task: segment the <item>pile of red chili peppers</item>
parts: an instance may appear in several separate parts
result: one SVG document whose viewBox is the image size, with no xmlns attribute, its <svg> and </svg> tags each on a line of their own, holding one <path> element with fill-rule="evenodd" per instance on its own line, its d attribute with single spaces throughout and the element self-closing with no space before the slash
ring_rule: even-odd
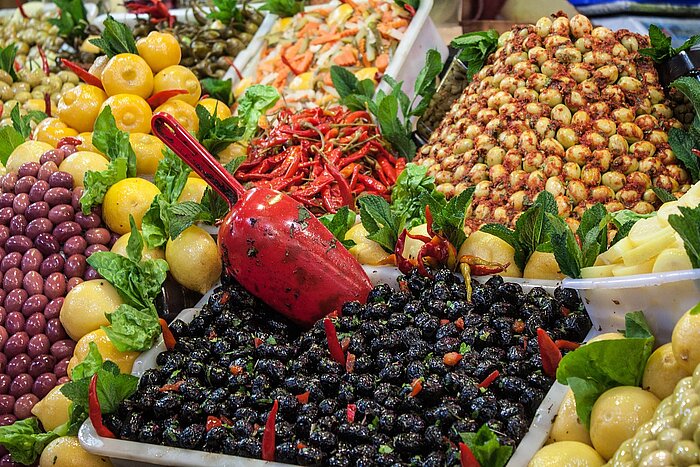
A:
<svg viewBox="0 0 700 467">
<path fill-rule="evenodd" d="M 374 194 L 389 198 L 391 189 L 406 163 L 405 159 L 397 158 L 388 151 L 377 127 L 368 113 L 364 111 L 350 111 L 338 106 L 325 109 L 319 108 L 307 109 L 294 113 L 288 109 L 281 110 L 275 123 L 264 135 L 251 141 L 248 151 L 248 158 L 236 172 L 236 176 L 241 182 L 286 192 L 316 214 L 334 213 L 342 206 L 353 208 L 355 197 L 362 193 Z"/>
</svg>

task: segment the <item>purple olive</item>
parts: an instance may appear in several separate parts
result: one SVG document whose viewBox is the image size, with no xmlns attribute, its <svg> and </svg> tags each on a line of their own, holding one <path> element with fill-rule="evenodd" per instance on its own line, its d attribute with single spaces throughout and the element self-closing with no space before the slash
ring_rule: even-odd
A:
<svg viewBox="0 0 700 467">
<path fill-rule="evenodd" d="M 5 192 L 5 193 L 0 194 L 0 208 L 11 207 L 12 207 L 14 198 L 15 197 L 14 193 L 9 192 Z"/>
<path fill-rule="evenodd" d="M 34 240 L 34 245 L 42 254 L 46 256 L 58 253 L 60 250 L 59 238 L 54 235 L 47 233 L 39 233 Z M 55 232 L 58 227 L 54 229 L 54 233 Z M 13 237 L 9 238 L 12 239 Z"/>
<path fill-rule="evenodd" d="M 27 220 L 24 215 L 17 214 L 10 220 L 9 227 L 10 231 L 10 235 L 14 236 L 15 235 L 24 235 L 26 228 L 28 224 Z"/>
<path fill-rule="evenodd" d="M 13 413 L 15 401 L 15 397 L 10 395 L 5 394 L 0 396 L 0 415 L 10 414 Z"/>
<path fill-rule="evenodd" d="M 4 349 L 4 353 L 6 357 L 10 359 L 17 355 L 21 353 L 26 352 L 29 340 L 29 337 L 27 333 L 23 331 L 21 331 L 9 337 L 5 345 Z"/>
<path fill-rule="evenodd" d="M 23 289 L 18 288 L 11 291 L 7 295 L 4 302 L 5 308 L 7 312 L 21 312 L 22 308 L 24 304 L 28 298 L 28 293 Z"/>
<path fill-rule="evenodd" d="M 8 293 L 13 290 L 22 287 L 22 283 L 24 276 L 23 272 L 18 267 L 21 263 L 21 254 L 19 257 L 15 256 L 15 259 L 17 259 L 17 265 L 10 268 L 4 272 L 3 281 L 3 289 Z M 9 256 L 8 254 L 6 258 Z"/>
<path fill-rule="evenodd" d="M 40 273 L 43 277 L 47 277 L 53 273 L 62 271 L 65 265 L 65 260 L 62 255 L 58 254 L 52 254 L 46 258 L 42 263 L 40 269 Z"/>
<path fill-rule="evenodd" d="M 9 227 L 4 225 L 0 225 L 0 247 L 4 249 L 7 240 L 10 236 L 9 231 Z M 5 253 L 3 249 L 3 256 L 4 254 Z"/>
<path fill-rule="evenodd" d="M 8 312 L 5 324 L 5 328 L 10 336 L 24 330 L 24 328 L 26 321 L 24 316 L 19 312 Z"/>
<path fill-rule="evenodd" d="M 44 293 L 50 300 L 61 296 L 65 296 L 66 292 L 67 281 L 66 277 L 63 273 L 59 272 L 54 272 L 47 277 L 44 283 Z"/>
<path fill-rule="evenodd" d="M 20 252 L 12 252 L 6 254 L 0 261 L 0 271 L 5 274 L 9 270 L 15 268 L 19 268 L 21 264 L 21 260 L 23 256 Z"/>
<path fill-rule="evenodd" d="M 73 354 L 75 346 L 75 342 L 69 339 L 65 339 L 56 342 L 52 345 L 50 350 L 52 355 L 57 359 L 60 360 L 67 358 L 70 358 Z"/>
<path fill-rule="evenodd" d="M 88 266 L 85 273 L 84 278 L 86 280 L 92 280 L 101 278 L 101 276 L 92 266 Z"/>
<path fill-rule="evenodd" d="M 13 461 L 10 455 L 8 454 L 0 458 L 0 467 L 22 467 L 22 464 Z M 18 419 L 12 414 L 8 414 L 6 415 L 0 416 L 0 426 L 4 426 L 11 425 Z"/>
<path fill-rule="evenodd" d="M 23 373 L 14 378 L 10 386 L 9 393 L 17 398 L 21 396 L 30 392 L 34 383 L 34 379 L 27 373 Z"/>
<path fill-rule="evenodd" d="M 24 214 L 29 205 L 31 204 L 28 193 L 20 193 L 15 195 L 12 208 L 15 214 Z"/>
<path fill-rule="evenodd" d="M 36 177 L 40 166 L 40 164 L 36 162 L 30 161 L 31 162 L 26 162 L 21 165 L 18 170 L 18 175 L 21 179 L 21 177 L 29 176 Z"/>
<path fill-rule="evenodd" d="M 0 307 L 0 326 L 4 326 L 6 318 L 7 312 L 5 308 L 4 307 Z M 1 344 L 0 347 L 0 351 L 2 347 L 2 345 Z M 4 341 L 1 343 L 4 344 Z"/>
<path fill-rule="evenodd" d="M 11 207 L 7 207 L 5 208 L 1 208 L 0 211 L 0 224 L 5 225 L 9 224 L 9 222 L 14 215 L 15 215 L 15 210 Z"/>
<path fill-rule="evenodd" d="M 31 295 L 43 294 L 43 278 L 39 272 L 35 271 L 28 271 L 24 276 L 22 284 L 23 288 Z"/>
<path fill-rule="evenodd" d="M 62 324 L 60 321 L 60 318 L 52 318 L 47 321 L 45 329 L 45 333 L 51 342 L 54 343 L 64 340 L 68 337 Z"/>
<path fill-rule="evenodd" d="M 18 252 L 23 254 L 31 248 L 32 248 L 32 240 L 28 237 L 24 235 L 13 235 L 8 238 L 6 242 L 4 247 L 7 252 Z"/>
<path fill-rule="evenodd" d="M 48 214 L 48 218 L 55 224 L 59 224 L 62 222 L 73 220 L 75 213 L 73 207 L 69 204 L 61 204 L 55 206 L 51 208 Z"/>
<path fill-rule="evenodd" d="M 75 287 L 85 281 L 80 277 L 71 277 L 67 282 L 66 289 L 67 293 L 68 293 Z"/>
<path fill-rule="evenodd" d="M 55 375 L 59 378 L 63 378 L 63 377 L 67 376 L 67 371 L 70 359 L 70 357 L 66 357 L 57 363 L 54 367 L 53 371 Z"/>
<path fill-rule="evenodd" d="M 69 238 L 82 233 L 82 229 L 79 224 L 73 221 L 66 221 L 59 224 L 54 228 L 53 233 L 56 239 L 60 242 L 66 242 Z"/>
<path fill-rule="evenodd" d="M 25 330 L 30 337 L 32 338 L 42 334 L 44 332 L 47 322 L 47 321 L 43 313 L 38 312 L 30 316 L 26 321 L 25 326 Z M 31 338 L 30 343 L 31 345 Z"/>
<path fill-rule="evenodd" d="M 84 237 L 78 235 L 70 238 L 64 243 L 63 247 L 63 251 L 66 256 L 71 256 L 75 254 L 83 254 L 87 246 L 87 242 Z"/>
<path fill-rule="evenodd" d="M 31 412 L 34 406 L 38 403 L 40 399 L 36 394 L 28 393 L 21 396 L 16 400 L 15 404 L 14 413 L 17 418 L 21 420 L 28 418 L 32 416 Z M 36 387 L 36 383 L 34 383 L 32 388 Z M 43 391 L 43 384 L 42 389 Z"/>
<path fill-rule="evenodd" d="M 51 188 L 45 193 L 44 199 L 49 205 L 53 206 L 61 204 L 67 204 L 71 203 L 72 197 L 71 191 L 66 188 L 60 187 Z"/>
<path fill-rule="evenodd" d="M 86 258 L 81 254 L 77 254 L 71 256 L 66 260 L 64 270 L 65 275 L 69 278 L 76 277 L 80 277 L 82 278 L 86 270 L 87 266 Z"/>
<path fill-rule="evenodd" d="M 80 203 L 80 199 L 84 193 L 84 187 L 76 187 L 73 189 L 71 203 L 76 212 L 81 212 L 82 207 Z"/>
<path fill-rule="evenodd" d="M 65 384 L 66 383 L 70 381 L 70 378 L 66 375 L 65 375 L 57 379 L 57 385 Z"/>
<path fill-rule="evenodd" d="M 20 265 L 20 267 L 25 276 L 31 271 L 39 272 L 40 267 L 43 260 L 43 256 L 39 250 L 35 248 L 30 248 L 23 256 Z"/>
<path fill-rule="evenodd" d="M 44 373 L 53 371 L 55 365 L 57 360 L 53 355 L 43 354 L 36 357 L 34 357 L 29 367 L 28 373 L 35 378 Z"/>
<path fill-rule="evenodd" d="M 38 180 L 32 187 L 28 193 L 29 197 L 29 201 L 32 203 L 42 202 L 46 192 L 50 187 L 47 181 L 43 180 Z"/>
<path fill-rule="evenodd" d="M 0 350 L 4 349 L 4 347 L 9 337 L 9 333 L 8 332 L 4 326 L 0 326 Z"/>
<path fill-rule="evenodd" d="M 49 184 L 53 187 L 63 187 L 68 189 L 72 189 L 74 183 L 72 175 L 66 172 L 61 171 L 57 171 L 50 175 L 48 179 Z"/>
<path fill-rule="evenodd" d="M 100 244 L 93 244 L 89 246 L 88 246 L 85 251 L 85 257 L 89 257 L 93 254 L 97 252 L 105 252 L 109 251 L 109 249 L 106 245 Z"/>
<path fill-rule="evenodd" d="M 48 338 L 45 334 L 36 334 L 31 337 L 28 344 L 27 351 L 28 355 L 32 358 L 35 358 L 43 354 L 47 354 L 50 350 L 50 342 Z"/>
<path fill-rule="evenodd" d="M 32 221 L 36 219 L 42 218 L 46 218 L 50 210 L 49 204 L 44 201 L 40 200 L 39 201 L 33 202 L 27 208 L 24 214 L 28 221 Z"/>
<path fill-rule="evenodd" d="M 0 353 L 0 373 L 5 373 L 6 368 L 7 366 L 8 358 L 4 353 Z"/>
<path fill-rule="evenodd" d="M 41 375 L 35 379 L 34 384 L 32 389 L 32 393 L 40 399 L 42 399 L 55 387 L 57 383 L 57 379 L 56 375 L 50 372 L 48 372 Z"/>
<path fill-rule="evenodd" d="M 46 161 L 48 162 L 43 163 L 40 168 L 37 174 L 37 178 L 43 181 L 48 181 L 50 175 L 58 170 L 57 164 L 51 161 Z"/>
<path fill-rule="evenodd" d="M 0 374 L 0 394 L 6 394 L 8 393 L 11 382 L 11 378 L 9 375 L 5 374 Z"/>
<path fill-rule="evenodd" d="M 50 161 L 57 165 L 58 165 L 63 161 L 66 156 L 64 151 L 60 148 L 56 149 L 52 149 L 45 152 L 40 158 L 40 164 L 44 164 Z"/>
<path fill-rule="evenodd" d="M 29 355 L 25 353 L 21 353 L 12 358 L 8 363 L 6 369 L 6 373 L 13 378 L 17 376 L 22 373 L 27 373 L 29 369 L 32 359 Z"/>
<path fill-rule="evenodd" d="M 31 188 L 37 180 L 35 176 L 21 176 L 15 184 L 15 194 L 24 193 L 29 193 Z"/>
<path fill-rule="evenodd" d="M 64 301 L 64 297 L 60 297 L 50 301 L 46 306 L 44 310 L 44 313 L 48 321 L 49 320 L 59 318 L 61 309 Z"/>
<path fill-rule="evenodd" d="M 22 313 L 25 317 L 29 317 L 36 313 L 42 313 L 45 309 L 49 302 L 48 298 L 42 294 L 37 294 L 31 296 L 27 298 L 22 307 Z"/>
<path fill-rule="evenodd" d="M 53 231 L 54 225 L 47 219 L 49 218 L 41 217 L 30 221 L 26 229 L 26 236 L 31 239 L 35 239 L 38 235 L 43 234 L 49 234 Z"/>
<path fill-rule="evenodd" d="M 81 210 L 75 213 L 75 221 L 85 230 L 97 228 L 101 225 L 101 220 L 99 216 L 94 213 L 91 213 L 88 215 L 83 214 Z"/>
</svg>

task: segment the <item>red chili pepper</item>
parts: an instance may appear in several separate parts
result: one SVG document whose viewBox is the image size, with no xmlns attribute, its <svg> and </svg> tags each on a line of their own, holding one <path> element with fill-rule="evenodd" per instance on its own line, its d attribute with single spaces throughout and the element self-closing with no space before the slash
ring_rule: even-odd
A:
<svg viewBox="0 0 700 467">
<path fill-rule="evenodd" d="M 334 323 L 328 318 L 324 318 L 324 328 L 326 335 L 328 345 L 331 356 L 335 361 L 344 366 L 346 363 L 346 359 L 339 342 L 337 336 L 337 334 Z"/>
<path fill-rule="evenodd" d="M 348 422 L 353 423 L 356 415 L 357 409 L 356 405 L 351 403 L 347 405 L 346 412 Z"/>
<path fill-rule="evenodd" d="M 492 382 L 501 374 L 498 370 L 495 370 L 487 376 L 482 382 L 477 385 L 478 388 L 485 388 L 489 387 Z"/>
<path fill-rule="evenodd" d="M 360 164 L 355 164 L 352 170 L 350 185 L 351 190 L 355 189 L 357 185 L 357 177 L 362 167 Z M 361 186 L 364 188 L 364 185 Z"/>
<path fill-rule="evenodd" d="M 342 123 L 347 124 L 355 123 L 354 122 L 359 119 L 365 120 L 367 122 L 371 122 L 371 117 L 366 111 L 362 110 L 357 110 L 359 111 L 355 111 L 348 113 L 342 121 Z"/>
<path fill-rule="evenodd" d="M 254 336 L 253 341 L 255 348 L 259 347 L 263 342 L 260 338 L 255 337 Z"/>
<path fill-rule="evenodd" d="M 551 378 L 555 378 L 558 365 L 562 358 L 562 355 L 560 350 L 545 330 L 538 328 L 537 331 L 537 335 L 538 345 L 540 352 L 544 373 Z"/>
<path fill-rule="evenodd" d="M 461 317 L 460 317 L 456 320 L 455 321 L 455 325 L 457 328 L 460 331 L 464 329 L 464 319 Z"/>
<path fill-rule="evenodd" d="M 459 443 L 460 459 L 461 467 L 481 467 L 480 463 L 477 460 L 469 447 L 465 443 L 461 442 Z"/>
<path fill-rule="evenodd" d="M 379 164 L 380 168 L 385 174 L 390 185 L 394 185 L 397 177 L 395 168 L 391 164 L 384 156 L 378 156 L 377 160 Z"/>
<path fill-rule="evenodd" d="M 278 410 L 278 401 L 275 400 L 266 422 L 263 434 L 262 443 L 262 459 L 268 461 L 275 461 L 275 439 L 276 417 Z"/>
<path fill-rule="evenodd" d="M 50 73 L 50 66 L 44 51 L 41 45 L 37 45 L 37 49 L 42 63 L 42 70 L 47 77 Z"/>
<path fill-rule="evenodd" d="M 356 359 L 355 355 L 349 352 L 347 353 L 346 364 L 346 372 L 349 373 L 353 373 L 356 360 Z"/>
<path fill-rule="evenodd" d="M 102 437 L 111 438 L 115 438 L 115 436 L 108 428 L 104 426 L 102 418 L 102 413 L 97 391 L 97 384 L 98 376 L 96 372 L 91 378 L 89 385 L 88 398 L 89 408 L 88 406 L 90 420 L 97 434 Z"/>
<path fill-rule="evenodd" d="M 404 158 L 398 158 L 396 164 L 396 170 L 397 178 L 402 173 L 406 166 L 406 159 Z"/>
<path fill-rule="evenodd" d="M 15 0 L 15 3 L 21 15 L 24 19 L 29 19 L 29 17 L 26 13 L 23 7 L 21 0 Z"/>
<path fill-rule="evenodd" d="M 168 326 L 167 322 L 162 318 L 160 318 L 159 321 L 163 335 L 165 345 L 168 350 L 172 350 L 176 343 L 176 341 L 173 335 Z"/>
<path fill-rule="evenodd" d="M 409 395 L 411 397 L 416 397 L 420 392 L 422 389 L 422 380 L 419 378 L 412 380 L 411 387 L 411 391 Z"/>
<path fill-rule="evenodd" d="M 325 169 L 329 172 L 336 182 L 339 189 L 343 204 L 344 205 L 352 208 L 354 203 L 353 196 L 349 185 L 347 180 L 343 177 L 335 166 L 331 164 L 327 164 Z"/>
<path fill-rule="evenodd" d="M 22 66 L 20 62 L 16 59 L 15 59 L 13 63 L 13 67 L 16 72 L 20 71 L 22 68 Z"/>
<path fill-rule="evenodd" d="M 51 98 L 49 93 L 44 93 L 45 112 L 48 117 L 52 117 L 52 107 Z"/>
<path fill-rule="evenodd" d="M 369 176 L 359 173 L 358 176 L 358 181 L 362 183 L 366 186 L 371 188 L 371 189 L 380 193 L 384 193 L 387 192 L 387 187 L 375 179 Z"/>
<path fill-rule="evenodd" d="M 172 89 L 168 90 L 164 90 L 154 94 L 146 100 L 147 102 L 153 110 L 166 102 L 171 98 L 175 96 L 188 93 L 188 91 L 183 89 Z"/>
<path fill-rule="evenodd" d="M 581 346 L 580 345 L 579 343 L 567 340 L 560 339 L 555 341 L 555 345 L 560 349 L 563 350 L 574 350 Z"/>
<path fill-rule="evenodd" d="M 223 424 L 222 420 L 214 416 L 208 416 L 207 418 L 205 428 L 208 433 L 212 428 L 218 427 L 223 425 Z"/>
<path fill-rule="evenodd" d="M 104 90 L 101 80 L 87 71 L 82 68 L 78 65 L 66 59 L 61 59 L 62 64 L 78 75 L 78 77 L 82 80 L 87 84 L 92 85 Z"/>
<path fill-rule="evenodd" d="M 310 392 L 308 391 L 305 392 L 301 394 L 295 396 L 299 402 L 299 403 L 304 404 L 308 403 Z"/>
</svg>

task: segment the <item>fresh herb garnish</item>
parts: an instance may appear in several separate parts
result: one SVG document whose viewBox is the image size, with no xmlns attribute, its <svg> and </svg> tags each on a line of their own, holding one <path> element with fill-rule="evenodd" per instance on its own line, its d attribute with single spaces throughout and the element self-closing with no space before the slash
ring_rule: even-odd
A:
<svg viewBox="0 0 700 467">
<path fill-rule="evenodd" d="M 327 214 L 319 217 L 319 221 L 326 227 L 343 246 L 348 249 L 353 247 L 356 243 L 352 240 L 346 240 L 345 236 L 348 230 L 355 224 L 356 214 L 346 206 L 342 206 L 335 214 Z"/>
<path fill-rule="evenodd" d="M 515 229 L 510 229 L 501 224 L 489 224 L 482 226 L 480 230 L 495 236 L 509 244 L 515 250 L 514 259 L 517 266 L 523 270 L 533 252 L 538 251 L 551 252 L 551 227 L 548 215 L 557 216 L 558 212 L 554 198 L 548 191 L 543 191 L 538 196 L 535 202 L 516 221 Z"/>
<path fill-rule="evenodd" d="M 206 16 L 212 19 L 220 21 L 226 25 L 228 25 L 232 23 L 243 24 L 245 20 L 241 11 L 237 4 L 237 0 L 212 0 L 213 4 L 210 13 Z"/>
<path fill-rule="evenodd" d="M 108 105 L 100 114 L 95 122 L 92 140 L 93 145 L 110 159 L 107 169 L 99 172 L 89 170 L 85 173 L 84 186 L 85 190 L 80 200 L 83 213 L 89 214 L 93 206 L 101 204 L 108 189 L 116 183 L 128 177 L 136 177 L 136 156 L 131 146 L 128 133 L 117 128 L 115 120 L 110 107 Z"/>
<path fill-rule="evenodd" d="M 391 193 L 391 203 L 392 209 L 398 216 L 402 216 L 406 219 L 405 228 L 409 230 L 414 227 L 425 222 L 425 207 L 423 195 L 428 194 L 436 198 L 445 197 L 440 192 L 436 191 L 435 179 L 427 174 L 427 167 L 421 165 L 410 163 L 405 168 L 397 179 Z"/>
<path fill-rule="evenodd" d="M 305 6 L 305 0 L 266 0 L 264 4 L 258 10 L 268 11 L 272 14 L 282 17 L 291 17 L 303 11 Z"/>
<path fill-rule="evenodd" d="M 100 37 L 88 40 L 90 43 L 100 48 L 109 58 L 122 53 L 138 54 L 134 37 L 132 32 L 128 26 L 115 20 L 110 14 L 103 23 L 104 29 Z"/>
<path fill-rule="evenodd" d="M 196 113 L 199 119 L 199 128 L 197 132 L 197 138 L 210 153 L 216 156 L 227 147 L 234 142 L 240 141 L 244 134 L 245 128 L 239 125 L 239 117 L 234 116 L 221 120 L 215 114 L 213 115 L 203 106 L 197 104 Z"/>
<path fill-rule="evenodd" d="M 662 203 L 677 201 L 677 199 L 673 194 L 666 190 L 660 187 L 652 186 L 652 190 Z"/>
<path fill-rule="evenodd" d="M 678 206 L 680 214 L 672 214 L 668 217 L 668 221 L 671 226 L 680 236 L 683 240 L 685 249 L 692 264 L 693 268 L 700 268 L 700 205 L 693 208 L 682 206 Z"/>
<path fill-rule="evenodd" d="M 23 115 L 20 114 L 19 105 L 14 105 L 10 114 L 13 128 L 25 139 L 28 139 L 31 133 L 31 122 L 38 123 L 49 117 L 44 112 L 38 111 L 30 111 Z"/>
<path fill-rule="evenodd" d="M 358 198 L 357 202 L 360 208 L 361 221 L 368 234 L 367 238 L 378 243 L 383 248 L 389 252 L 393 252 L 400 231 L 402 231 L 405 221 L 402 217 L 398 217 L 393 213 L 389 204 L 385 199 L 377 195 L 366 195 Z"/>
<path fill-rule="evenodd" d="M 58 33 L 59 37 L 67 38 L 72 40 L 85 38 L 87 35 L 86 29 L 88 25 L 86 10 L 82 0 L 52 0 L 59 10 L 59 17 L 48 19 L 50 23 L 58 28 Z"/>
<path fill-rule="evenodd" d="M 618 386 L 640 386 L 646 363 L 653 349 L 654 338 L 642 311 L 626 314 L 625 319 L 626 329 L 625 338 L 592 342 L 584 345 L 565 355 L 559 364 L 557 371 L 557 381 L 570 387 L 575 397 L 577 414 L 585 426 L 589 427 L 592 408 L 599 396 L 609 389 Z"/>
<path fill-rule="evenodd" d="M 0 443 L 11 455 L 14 461 L 22 464 L 29 465 L 34 464 L 39 457 L 46 446 L 55 439 L 68 433 L 59 434 L 54 431 L 44 432 L 40 429 L 37 418 L 32 417 L 23 420 L 19 420 L 10 425 L 0 427 Z"/>
<path fill-rule="evenodd" d="M 5 47 L 0 49 L 0 70 L 4 71 L 10 75 L 13 81 L 17 81 L 18 78 L 14 68 L 15 58 L 17 53 L 18 47 L 14 43 L 10 43 Z"/>
<path fill-rule="evenodd" d="M 678 128 L 673 127 L 668 131 L 669 144 L 677 157 L 681 161 L 688 171 L 692 182 L 694 183 L 700 180 L 700 162 L 699 158 L 693 150 L 700 150 L 700 83 L 696 78 L 688 76 L 684 76 L 671 83 L 670 86 L 679 90 L 690 100 L 694 108 L 695 113 L 695 117 L 688 131 Z"/>
<path fill-rule="evenodd" d="M 609 245 L 611 246 L 626 237 L 634 224 L 639 220 L 656 216 L 656 211 L 649 214 L 639 214 L 633 211 L 625 209 L 610 214 L 612 223 L 614 224 L 617 229 L 617 233 Z"/>
<path fill-rule="evenodd" d="M 248 140 L 258 131 L 258 123 L 260 119 L 266 111 L 273 107 L 280 98 L 280 95 L 274 87 L 263 85 L 253 85 L 248 88 L 239 100 L 237 114 L 240 120 L 239 125 L 241 125 L 246 129 L 241 139 Z"/>
<path fill-rule="evenodd" d="M 649 36 L 651 44 L 650 48 L 639 49 L 640 54 L 650 57 L 657 63 L 667 60 L 677 55 L 681 52 L 689 49 L 700 42 L 700 35 L 693 35 L 683 44 L 678 48 L 673 48 L 671 38 L 664 33 L 661 28 L 654 24 L 649 25 Z"/>
<path fill-rule="evenodd" d="M 368 110 L 374 115 L 379 126 L 383 138 L 390 143 L 400 155 L 410 161 L 415 155 L 416 147 L 411 135 L 413 125 L 411 121 L 412 117 L 419 117 L 424 113 L 437 86 L 436 79 L 442 68 L 442 60 L 438 51 L 431 48 L 427 53 L 425 65 L 418 74 L 414 86 L 415 96 L 411 100 L 402 89 L 403 82 L 398 82 L 389 75 L 385 75 L 383 79 L 389 86 L 391 90 L 388 94 L 381 89 L 374 93 L 374 86 L 372 81 L 367 79 L 360 81 L 349 71 L 335 65 L 331 67 L 331 78 L 340 98 L 340 103 L 354 110 Z M 420 102 L 416 101 L 420 96 Z"/>
<path fill-rule="evenodd" d="M 443 195 L 437 197 L 432 194 L 425 193 L 421 196 L 422 204 L 430 207 L 431 212 L 433 219 L 432 230 L 436 232 L 440 232 L 449 240 L 451 244 L 458 248 L 466 240 L 466 236 L 464 232 L 464 223 L 467 210 L 470 206 L 475 188 L 469 187 L 456 196 L 447 201 Z"/>
<path fill-rule="evenodd" d="M 163 283 L 167 277 L 168 263 L 161 259 L 142 260 L 143 239 L 135 224 L 132 216 L 130 216 L 131 232 L 126 249 L 127 257 L 111 252 L 98 252 L 88 257 L 88 263 L 99 272 L 102 277 L 115 287 L 125 303 L 121 305 L 112 313 L 106 315 L 111 325 L 102 328 L 119 351 L 144 351 L 149 349 L 161 331 L 154 303 L 156 296 L 160 294 Z"/>
<path fill-rule="evenodd" d="M 500 444 L 496 435 L 485 423 L 476 433 L 458 433 L 463 441 L 469 448 L 481 466 L 498 467 L 504 467 L 512 455 L 513 448 L 509 446 L 505 446 Z"/>
<path fill-rule="evenodd" d="M 457 58 L 467 65 L 467 78 L 470 82 L 474 74 L 478 73 L 483 67 L 489 55 L 496 51 L 498 44 L 499 35 L 497 31 L 492 29 L 487 31 L 477 31 L 464 34 L 453 39 L 450 45 L 455 48 L 461 50 Z"/>
<path fill-rule="evenodd" d="M 211 78 L 205 78 L 201 80 L 202 93 L 207 94 L 212 98 L 216 99 L 223 102 L 227 105 L 232 105 L 235 100 L 232 91 L 232 80 L 227 80 Z"/>
</svg>

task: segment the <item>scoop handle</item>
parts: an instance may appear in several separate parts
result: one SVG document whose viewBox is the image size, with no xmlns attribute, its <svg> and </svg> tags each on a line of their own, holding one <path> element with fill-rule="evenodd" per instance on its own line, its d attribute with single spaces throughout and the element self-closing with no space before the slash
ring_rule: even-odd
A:
<svg viewBox="0 0 700 467">
<path fill-rule="evenodd" d="M 184 161 L 199 175 L 219 194 L 228 202 L 230 207 L 245 194 L 245 188 L 202 146 L 173 116 L 160 112 L 153 115 L 151 122 L 153 134 L 157 137 L 177 155 Z"/>
</svg>

